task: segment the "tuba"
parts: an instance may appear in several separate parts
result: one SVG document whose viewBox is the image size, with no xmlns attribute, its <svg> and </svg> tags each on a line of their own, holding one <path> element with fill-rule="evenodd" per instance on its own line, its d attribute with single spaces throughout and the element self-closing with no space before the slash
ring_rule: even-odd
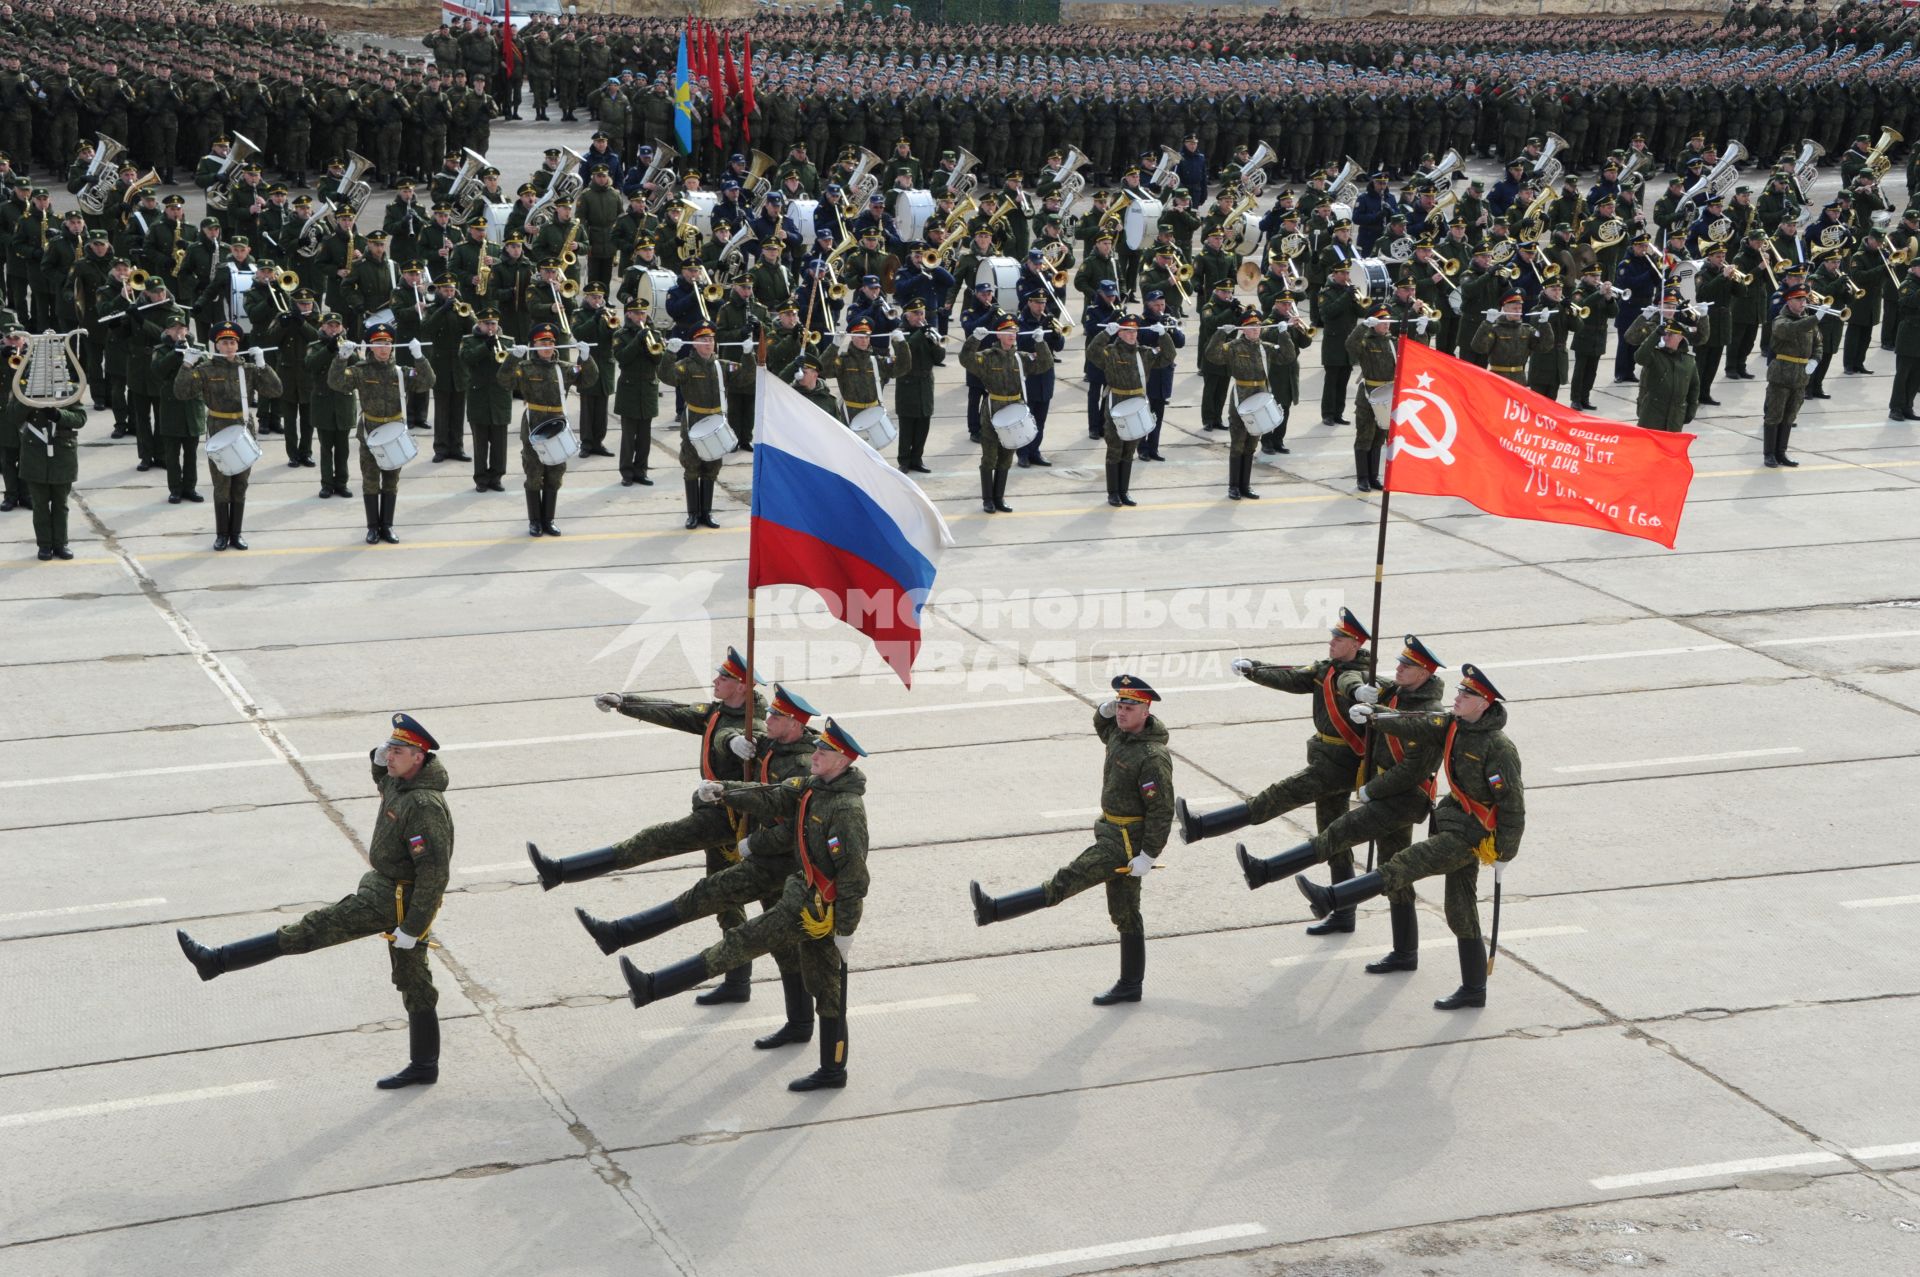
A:
<svg viewBox="0 0 1920 1277">
<path fill-rule="evenodd" d="M 1360 165 L 1350 157 L 1346 157 L 1341 169 L 1328 188 L 1329 202 L 1351 206 L 1356 203 L 1360 192 L 1357 185 L 1357 180 L 1363 171 Z"/>
<path fill-rule="evenodd" d="M 1564 174 L 1564 164 L 1556 158 L 1558 152 L 1565 149 L 1568 144 L 1560 135 L 1549 131 L 1541 156 L 1534 163 L 1532 174 L 1545 186 L 1550 188 L 1558 186 Z"/>
<path fill-rule="evenodd" d="M 979 158 L 962 146 L 957 151 L 958 157 L 956 165 L 948 179 L 947 193 L 958 203 L 976 195 L 980 180 L 971 172 L 979 163 Z M 1063 164 L 1061 180 L 1063 184 L 1072 169 Z"/>
<path fill-rule="evenodd" d="M 487 166 L 487 159 L 467 147 L 464 152 L 465 158 L 448 190 L 447 202 L 453 206 L 461 219 L 471 216 L 474 208 L 483 198 L 479 175 Z M 346 189 L 343 181 L 342 192 Z"/>
<path fill-rule="evenodd" d="M 102 133 L 97 136 L 95 155 L 85 174 L 85 186 L 76 196 L 76 201 L 85 212 L 94 215 L 103 213 L 117 186 L 118 171 L 115 159 L 126 150 L 123 144 Z"/>
<path fill-rule="evenodd" d="M 1641 171 L 1651 164 L 1650 152 L 1634 152 L 1629 158 L 1627 164 L 1622 168 L 1618 181 L 1619 190 L 1628 191 L 1644 185 L 1645 173 Z"/>
<path fill-rule="evenodd" d="M 1745 147 L 1738 141 L 1730 141 L 1726 155 L 1709 171 L 1684 192 L 1680 203 L 1682 207 L 1692 207 L 1704 196 L 1725 196 L 1732 189 L 1739 165 L 1748 156 Z"/>
<path fill-rule="evenodd" d="M 541 229 L 554 217 L 554 207 L 560 199 L 573 199 L 584 186 L 579 174 L 580 167 L 585 161 L 585 157 L 565 146 L 561 147 L 565 160 L 561 168 L 553 173 L 546 190 L 528 211 L 523 225 L 530 234 Z"/>
<path fill-rule="evenodd" d="M 1887 125 L 1863 162 L 1865 169 L 1871 172 L 1876 180 L 1883 179 L 1891 167 L 1891 161 L 1886 153 L 1903 140 L 1902 134 Z"/>
<path fill-rule="evenodd" d="M 1163 144 L 1160 149 L 1160 157 L 1145 184 L 1152 189 L 1159 190 L 1172 184 L 1176 179 L 1176 171 L 1181 156 L 1171 147 Z"/>
<path fill-rule="evenodd" d="M 846 184 L 846 190 L 854 199 L 856 208 L 864 209 L 871 196 L 878 192 L 879 180 L 874 171 L 880 165 L 880 158 L 873 152 L 863 147 L 859 151 L 856 165 Z"/>
<path fill-rule="evenodd" d="M 236 131 L 233 135 L 233 145 L 207 190 L 206 199 L 209 208 L 222 211 L 228 208 L 234 184 L 243 165 L 254 156 L 260 153 L 259 146 Z"/>
<path fill-rule="evenodd" d="M 649 215 L 659 216 L 668 203 L 675 198 L 679 182 L 678 175 L 671 166 L 681 158 L 676 150 L 657 139 L 653 144 L 654 153 L 640 180 L 641 189 L 650 184 L 657 189 L 646 198 L 646 210 Z"/>
<path fill-rule="evenodd" d="M 372 193 L 371 185 L 362 176 L 373 169 L 372 161 L 354 151 L 347 150 L 348 163 L 337 193 L 343 205 L 353 211 L 356 221 Z"/>
<path fill-rule="evenodd" d="M 28 334 L 25 348 L 13 358 L 12 397 L 29 408 L 56 409 L 72 406 L 80 402 L 87 389 L 85 372 L 73 347 L 74 333 L 49 333 Z"/>
<path fill-rule="evenodd" d="M 323 201 L 321 207 L 312 214 L 302 226 L 296 238 L 296 254 L 304 258 L 315 258 L 322 250 L 331 227 L 335 208 L 331 201 Z"/>
<path fill-rule="evenodd" d="M 1801 202 L 1805 204 L 1810 203 L 1814 184 L 1817 177 L 1818 161 L 1826 154 L 1824 145 L 1810 138 L 1803 139 L 1800 152 L 1793 166 L 1793 180 Z"/>
<path fill-rule="evenodd" d="M 1415 181 L 1432 187 L 1436 190 L 1450 188 L 1455 177 L 1459 176 L 1464 162 L 1457 148 L 1449 148 L 1432 170 L 1415 174 Z"/>
<path fill-rule="evenodd" d="M 749 172 L 741 184 L 744 199 L 750 202 L 757 213 L 766 196 L 772 193 L 773 187 L 770 176 L 775 164 L 774 158 L 757 149 L 749 149 Z"/>
<path fill-rule="evenodd" d="M 1076 146 L 1070 145 L 1060 167 L 1049 175 L 1056 185 L 1062 204 L 1063 212 L 1069 211 L 1083 192 L 1086 184 L 1086 178 L 1077 171 L 1088 162 L 1088 157 Z M 962 150 L 965 164 L 974 162 L 974 157 Z"/>
<path fill-rule="evenodd" d="M 1264 170 L 1278 158 L 1276 152 L 1265 141 L 1257 141 L 1253 152 L 1242 166 L 1238 182 L 1243 191 L 1256 197 L 1263 193 L 1269 177 Z"/>
</svg>

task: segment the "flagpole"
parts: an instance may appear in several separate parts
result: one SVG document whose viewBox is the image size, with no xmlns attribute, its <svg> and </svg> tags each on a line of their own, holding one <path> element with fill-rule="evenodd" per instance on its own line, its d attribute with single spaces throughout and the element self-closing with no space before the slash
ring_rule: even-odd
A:
<svg viewBox="0 0 1920 1277">
<path fill-rule="evenodd" d="M 1402 333 L 1396 352 L 1396 372 L 1391 386 L 1385 425 L 1388 437 L 1385 445 L 1386 459 L 1380 489 L 1381 503 L 1374 570 L 1371 618 L 1369 632 L 1373 637 L 1368 659 L 1368 681 L 1371 686 L 1377 677 L 1385 562 L 1391 489 L 1390 478 L 1394 450 L 1392 444 L 1393 409 L 1398 400 L 1407 338 Z M 1363 756 L 1360 771 L 1360 783 L 1363 787 L 1371 776 L 1373 723 L 1369 719 L 1363 739 Z M 1376 856 L 1376 841 L 1369 838 L 1366 872 L 1373 872 Z"/>
</svg>

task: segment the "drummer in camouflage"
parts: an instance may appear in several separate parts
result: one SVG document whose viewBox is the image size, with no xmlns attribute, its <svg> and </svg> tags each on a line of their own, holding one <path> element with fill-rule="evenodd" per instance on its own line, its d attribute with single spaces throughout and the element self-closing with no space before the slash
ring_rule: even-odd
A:
<svg viewBox="0 0 1920 1277">
<path fill-rule="evenodd" d="M 568 432 L 564 398 L 569 389 L 590 390 L 598 381 L 599 367 L 591 354 L 583 352 L 577 364 L 558 359 L 558 332 L 552 325 L 540 324 L 532 330 L 528 347 L 515 346 L 496 371 L 497 382 L 526 404 L 521 418 L 520 440 L 529 536 L 561 536 L 555 522 L 558 494 L 567 468 L 565 459 L 550 463 L 535 449 L 536 437 L 546 443 Z"/>
<path fill-rule="evenodd" d="M 337 394 L 357 394 L 359 406 L 359 460 L 367 524 L 366 544 L 399 543 L 393 529 L 401 464 L 405 461 L 383 461 L 369 448 L 369 434 L 400 422 L 400 437 L 404 439 L 407 396 L 429 392 L 436 382 L 433 368 L 417 338 L 411 344 L 414 363 L 401 366 L 394 358 L 395 331 L 389 324 L 374 324 L 368 331 L 364 346 L 341 340 L 326 375 L 326 385 Z"/>
<path fill-rule="evenodd" d="M 252 436 L 249 390 L 260 400 L 277 398 L 284 389 L 280 378 L 257 347 L 251 353 L 252 367 L 245 367 L 238 352 L 243 333 L 236 325 L 222 324 L 211 333 L 213 355 L 192 347 L 185 348 L 172 388 L 175 399 L 202 401 L 214 435 L 209 441 L 209 458 L 213 479 L 216 532 L 214 551 L 249 549 L 242 535 L 247 492 L 253 460 L 260 454 Z M 245 449 L 246 465 L 229 473 L 220 466 L 232 454 L 214 451 L 222 445 L 221 432 L 237 428 L 244 437 L 237 442 Z"/>
</svg>

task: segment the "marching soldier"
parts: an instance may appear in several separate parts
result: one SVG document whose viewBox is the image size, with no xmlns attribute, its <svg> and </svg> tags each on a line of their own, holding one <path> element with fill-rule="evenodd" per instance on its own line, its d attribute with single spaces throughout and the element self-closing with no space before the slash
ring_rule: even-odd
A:
<svg viewBox="0 0 1920 1277">
<path fill-rule="evenodd" d="M 1785 289 L 1783 307 L 1770 326 L 1772 356 L 1768 364 L 1763 423 L 1763 460 L 1767 468 L 1799 466 L 1787 453 L 1788 441 L 1808 383 L 1808 368 L 1821 357 L 1821 337 L 1816 316 L 1807 309 L 1807 286 L 1796 282 Z"/>
<path fill-rule="evenodd" d="M 345 319 L 337 311 L 321 314 L 317 339 L 309 344 L 304 357 L 304 369 L 310 392 L 311 419 L 319 453 L 320 497 L 350 498 L 353 494 L 347 483 L 347 457 L 349 442 L 358 420 L 357 401 L 351 389 L 339 390 L 329 384 L 328 375 L 345 332 Z"/>
<path fill-rule="evenodd" d="M 1260 499 L 1250 488 L 1256 441 L 1241 410 L 1241 400 L 1258 394 L 1271 394 L 1271 349 L 1281 342 L 1292 343 L 1289 337 L 1265 326 L 1258 310 L 1250 308 L 1240 316 L 1236 327 L 1219 326 L 1204 351 L 1206 363 L 1227 369 L 1234 389 L 1228 404 L 1230 433 L 1228 499 Z"/>
<path fill-rule="evenodd" d="M 620 423 L 619 469 L 623 486 L 653 486 L 648 474 L 652 422 L 658 411 L 658 365 L 665 346 L 650 322 L 651 304 L 645 296 L 637 296 L 625 302 L 625 321 L 614 337 L 612 363 L 617 369 L 617 394 L 612 408 Z"/>
<path fill-rule="evenodd" d="M 717 357 L 713 328 L 702 323 L 694 328 L 688 341 L 670 338 L 666 348 L 676 357 L 658 368 L 660 384 L 676 387 L 681 397 L 680 452 L 687 511 L 686 529 L 719 527 L 712 517 L 713 493 L 722 464 L 720 459 L 707 460 L 698 454 L 692 440 L 693 431 L 714 416 L 725 417 L 727 405 L 725 380 L 729 374 L 725 363 Z"/>
<path fill-rule="evenodd" d="M 1294 875 L 1364 841 L 1374 841 L 1383 864 L 1411 845 L 1413 827 L 1429 817 L 1434 799 L 1439 753 L 1423 744 L 1382 733 L 1371 734 L 1367 778 L 1354 793 L 1359 806 L 1343 814 L 1304 843 L 1272 857 L 1253 858 L 1241 843 L 1235 851 L 1250 890 Z M 1404 713 L 1436 711 L 1444 695 L 1444 680 L 1436 675 L 1442 664 L 1417 636 L 1407 635 L 1392 679 L 1365 683 L 1355 689 L 1354 701 Z M 1366 965 L 1368 973 L 1380 974 L 1418 969 L 1418 923 L 1413 892 L 1405 888 L 1389 895 L 1392 949 L 1383 959 Z"/>
<path fill-rule="evenodd" d="M 607 305 L 604 285 L 590 282 L 582 293 L 582 305 L 572 319 L 576 340 L 590 348 L 588 352 L 601 373 L 591 384 L 582 384 L 578 391 L 580 415 L 580 453 L 582 457 L 614 457 L 614 452 L 606 447 L 609 411 L 615 386 L 614 343 L 623 323 L 622 312 Z"/>
<path fill-rule="evenodd" d="M 1103 407 L 1108 503 L 1110 507 L 1135 506 L 1128 492 L 1137 439 L 1123 439 L 1115 422 L 1115 407 L 1124 401 L 1145 397 L 1148 370 L 1172 365 L 1177 355 L 1172 334 L 1163 331 L 1153 348 L 1142 347 L 1137 340 L 1141 321 L 1131 314 L 1107 326 L 1089 342 L 1085 353 L 1089 363 L 1101 369 L 1105 385 L 1105 403 Z"/>
<path fill-rule="evenodd" d="M 988 406 L 979 436 L 981 451 L 980 474 L 983 513 L 1011 512 L 1004 499 L 1008 477 L 1017 453 L 1004 445 L 991 419 L 994 413 L 1024 401 L 1025 378 L 1052 369 L 1053 350 L 1044 343 L 1029 351 L 1018 350 L 1018 320 L 1006 315 L 996 315 L 991 324 L 970 330 L 958 357 L 962 367 L 983 382 Z"/>
<path fill-rule="evenodd" d="M 1610 288 L 1602 282 L 1601 268 L 1596 261 L 1583 265 L 1574 304 L 1587 311 L 1585 319 L 1578 319 L 1572 340 L 1573 365 L 1569 404 L 1575 409 L 1588 412 L 1598 411 L 1590 398 L 1604 352 L 1609 322 L 1616 310 L 1617 303 Z"/>
<path fill-rule="evenodd" d="M 600 372 L 593 355 L 583 352 L 579 363 L 563 363 L 558 360 L 557 331 L 544 323 L 532 330 L 530 347 L 515 347 L 496 371 L 497 383 L 525 402 L 520 428 L 521 456 L 530 537 L 562 535 L 554 524 L 558 493 L 565 474 L 566 462 L 545 463 L 533 447 L 534 434 L 548 437 L 565 429 L 565 396 L 567 391 L 593 387 Z"/>
<path fill-rule="evenodd" d="M 924 464 L 924 448 L 930 429 L 935 390 L 933 369 L 945 363 L 946 351 L 939 331 L 928 322 L 928 305 L 924 298 L 916 297 L 905 304 L 901 345 L 906 361 L 905 369 L 895 379 L 895 413 L 899 420 L 900 439 L 897 449 L 897 467 L 904 473 L 931 473 Z"/>
<path fill-rule="evenodd" d="M 213 356 L 194 348 L 187 349 L 172 388 L 175 399 L 197 399 L 204 404 L 214 432 L 237 426 L 253 434 L 249 390 L 261 400 L 279 397 L 283 384 L 258 347 L 251 350 L 252 370 L 243 370 L 238 349 L 243 334 L 236 325 L 222 324 L 212 334 Z M 213 478 L 216 533 L 213 550 L 249 549 L 242 532 L 251 465 L 232 475 L 213 465 Z"/>
<path fill-rule="evenodd" d="M 1651 331 L 1637 341 L 1634 364 L 1642 371 L 1636 399 L 1636 424 L 1643 428 L 1676 432 L 1691 422 L 1701 399 L 1696 357 L 1683 344 L 1694 333 L 1676 320 L 1658 328 L 1659 338 L 1651 341 Z M 1636 323 L 1636 328 L 1660 312 L 1649 309 Z"/>
<path fill-rule="evenodd" d="M 501 331 L 499 311 L 489 305 L 477 311 L 472 331 L 461 339 L 459 350 L 460 367 L 466 382 L 464 409 L 472 440 L 473 479 L 476 492 L 502 492 L 506 461 L 506 437 L 512 411 L 512 391 L 500 383 L 497 374 L 509 355 L 509 340 Z"/>
<path fill-rule="evenodd" d="M 1508 292 L 1501 297 L 1498 314 L 1481 325 L 1471 341 L 1472 350 L 1487 357 L 1487 369 L 1517 384 L 1525 385 L 1528 356 L 1548 352 L 1554 345 L 1553 329 L 1533 323 L 1522 312 L 1527 299 L 1519 290 Z"/>
<path fill-rule="evenodd" d="M 438 997 L 427 959 L 430 934 L 448 884 L 455 828 L 447 803 L 448 774 L 433 736 L 409 714 L 395 713 L 389 738 L 370 752 L 372 778 L 380 793 L 380 812 L 369 848 L 370 867 L 354 893 L 272 932 L 217 947 L 202 946 L 183 930 L 176 932 L 181 948 L 203 981 L 270 961 L 284 954 L 299 954 L 379 934 L 388 941 L 392 979 L 408 1012 L 410 1063 L 400 1071 L 376 1082 L 382 1090 L 437 1082 L 439 1051 Z"/>
<path fill-rule="evenodd" d="M 1316 805 L 1316 830 L 1324 832 L 1347 811 L 1348 798 L 1360 784 L 1358 770 L 1367 753 L 1363 736 L 1348 720 L 1347 711 L 1368 684 L 1365 646 L 1371 639 L 1366 627 L 1345 607 L 1330 634 L 1327 658 L 1306 666 L 1272 665 L 1243 658 L 1233 661 L 1233 672 L 1261 686 L 1310 697 L 1315 734 L 1307 743 L 1307 767 L 1268 786 L 1250 800 L 1207 813 L 1193 814 L 1183 801 L 1177 807 L 1184 842 L 1191 843 L 1269 821 L 1310 801 Z M 1353 877 L 1353 859 L 1349 850 L 1329 848 L 1327 859 L 1336 883 Z M 1353 931 L 1353 914 L 1347 910 L 1322 925 L 1308 928 L 1311 935 Z"/>
<path fill-rule="evenodd" d="M 1377 302 L 1368 316 L 1354 324 L 1346 339 L 1346 352 L 1351 362 L 1360 368 L 1361 381 L 1355 397 L 1356 427 L 1354 450 L 1357 489 L 1362 492 L 1382 490 L 1380 467 L 1382 447 L 1390 429 L 1389 399 L 1397 365 L 1396 343 L 1391 331 L 1393 324 L 1392 309 L 1384 302 Z"/>
<path fill-rule="evenodd" d="M 394 358 L 394 333 L 389 325 L 377 324 L 368 332 L 361 359 L 349 358 L 354 345 L 342 342 L 327 372 L 327 385 L 337 393 L 357 393 L 359 406 L 359 461 L 367 523 L 366 544 L 398 544 L 393 528 L 400 474 L 400 468 L 384 469 L 368 447 L 368 432 L 382 425 L 404 420 L 406 392 L 432 390 L 434 371 L 415 341 L 415 364 L 402 366 Z"/>
<path fill-rule="evenodd" d="M 1348 713 L 1355 722 L 1434 749 L 1450 790 L 1434 810 L 1432 835 L 1385 860 L 1377 871 L 1323 888 L 1303 877 L 1295 879 L 1316 917 L 1323 918 L 1384 893 L 1407 892 L 1421 878 L 1446 875 L 1445 912 L 1459 951 L 1461 988 L 1433 1005 L 1444 1010 L 1484 1006 L 1488 963 L 1478 918 L 1477 883 L 1481 863 L 1509 862 L 1518 852 L 1525 826 L 1524 790 L 1518 751 L 1504 731 L 1509 717 L 1499 692 L 1476 666 L 1465 664 L 1451 712 L 1378 713 L 1379 705 L 1356 703 Z"/>
<path fill-rule="evenodd" d="M 1142 885 L 1166 846 L 1176 801 L 1167 727 L 1150 709 L 1161 696 L 1139 677 L 1124 673 L 1111 680 L 1114 695 L 1095 710 L 1094 728 L 1105 749 L 1099 819 L 1094 823 L 1094 842 L 1044 884 L 998 897 L 989 896 L 976 881 L 969 886 L 977 926 L 985 926 L 1053 906 L 1096 885 L 1104 885 L 1110 918 L 1120 938 L 1120 978 L 1109 990 L 1091 999 L 1098 1006 L 1141 1001 L 1146 958 L 1144 928 L 1140 907 Z"/>
<path fill-rule="evenodd" d="M 864 804 L 866 777 L 854 764 L 865 752 L 844 728 L 827 718 L 809 760 L 809 775 L 774 784 L 706 779 L 696 790 L 696 802 L 723 804 L 729 811 L 773 827 L 756 834 L 746 850 L 750 858 L 772 851 L 776 840 L 791 844 L 798 868 L 786 877 L 777 902 L 748 923 L 729 929 L 721 941 L 698 955 L 648 974 L 623 955 L 620 965 L 636 1008 L 681 992 L 724 970 L 730 980 L 760 955 L 792 947 L 806 988 L 814 995 L 820 1022 L 820 1067 L 813 1073 L 788 1084 L 793 1092 L 843 1088 L 847 1082 L 846 966 L 869 888 L 867 819 Z"/>
<path fill-rule="evenodd" d="M 10 394 L 0 419 L 0 432 L 16 447 L 18 479 L 31 510 L 39 561 L 70 560 L 74 557 L 68 543 L 68 496 L 78 477 L 77 433 L 86 425 L 86 411 L 78 405 L 61 408 L 32 408 Z"/>
</svg>

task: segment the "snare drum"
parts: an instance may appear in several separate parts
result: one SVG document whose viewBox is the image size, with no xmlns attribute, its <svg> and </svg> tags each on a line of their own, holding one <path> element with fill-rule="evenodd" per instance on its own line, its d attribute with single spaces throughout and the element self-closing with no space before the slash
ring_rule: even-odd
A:
<svg viewBox="0 0 1920 1277">
<path fill-rule="evenodd" d="M 580 451 L 578 435 L 566 416 L 556 416 L 535 421 L 529 426 L 528 437 L 529 445 L 543 466 L 563 465 Z"/>
<path fill-rule="evenodd" d="M 235 424 L 218 431 L 206 443 L 206 456 L 211 466 L 224 476 L 231 477 L 245 473 L 262 457 L 262 451 L 255 439 L 243 424 Z"/>
<path fill-rule="evenodd" d="M 1112 426 L 1119 438 L 1126 442 L 1135 442 L 1146 437 L 1155 427 L 1154 415 L 1145 396 L 1126 397 L 1113 400 L 1110 410 Z"/>
<path fill-rule="evenodd" d="M 738 440 L 723 414 L 716 413 L 696 420 L 688 429 L 687 438 L 696 455 L 703 461 L 714 462 L 722 460 L 725 456 L 735 450 Z"/>
<path fill-rule="evenodd" d="M 883 406 L 876 405 L 862 410 L 851 419 L 848 427 L 872 448 L 877 451 L 882 450 L 898 436 L 898 430 Z"/>
<path fill-rule="evenodd" d="M 364 443 L 379 469 L 386 471 L 397 471 L 417 456 L 417 449 L 409 435 L 405 421 L 396 421 L 376 426 L 365 434 Z"/>
<path fill-rule="evenodd" d="M 1279 403 L 1269 392 L 1258 392 L 1246 396 L 1239 401 L 1238 409 L 1245 432 L 1253 437 L 1260 437 L 1284 424 L 1286 413 Z"/>
<path fill-rule="evenodd" d="M 1026 403 L 1015 403 L 1004 406 L 993 413 L 991 423 L 1002 449 L 1017 451 L 1033 443 L 1038 436 L 1039 426 Z"/>
</svg>

